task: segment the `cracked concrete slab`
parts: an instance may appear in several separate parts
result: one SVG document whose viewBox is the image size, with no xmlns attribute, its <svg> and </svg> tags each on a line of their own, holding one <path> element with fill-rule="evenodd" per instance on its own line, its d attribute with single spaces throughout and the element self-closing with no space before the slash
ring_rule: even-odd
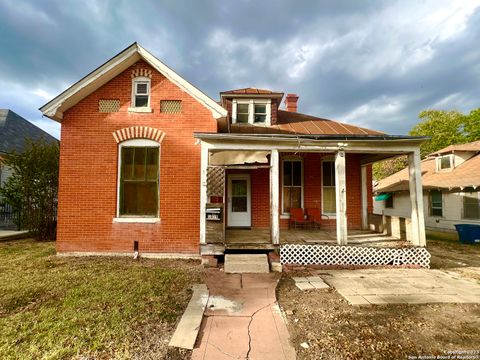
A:
<svg viewBox="0 0 480 360">
<path fill-rule="evenodd" d="M 276 302 L 275 289 L 279 279 L 279 274 L 226 274 L 212 268 L 207 274 L 206 282 L 210 292 L 210 298 L 204 314 L 204 319 L 197 342 L 191 358 L 195 360 L 224 359 L 256 359 L 260 360 L 279 359 L 290 360 L 296 358 L 294 348 L 290 345 L 288 330 Z"/>
</svg>

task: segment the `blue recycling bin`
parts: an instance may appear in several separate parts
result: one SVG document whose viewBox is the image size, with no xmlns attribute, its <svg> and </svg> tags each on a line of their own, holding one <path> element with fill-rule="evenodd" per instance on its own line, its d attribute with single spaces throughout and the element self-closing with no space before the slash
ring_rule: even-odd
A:
<svg viewBox="0 0 480 360">
<path fill-rule="evenodd" d="M 459 236 L 459 240 L 461 243 L 476 244 L 480 244 L 480 225 L 468 224 L 456 224 L 455 227 L 457 231 Z"/>
</svg>

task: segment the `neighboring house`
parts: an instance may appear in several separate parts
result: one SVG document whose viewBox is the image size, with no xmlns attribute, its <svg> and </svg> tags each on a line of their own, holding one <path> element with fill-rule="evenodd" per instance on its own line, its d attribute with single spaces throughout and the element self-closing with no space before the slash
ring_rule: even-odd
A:
<svg viewBox="0 0 480 360">
<path fill-rule="evenodd" d="M 11 110 L 7 109 L 0 109 L 0 186 L 1 188 L 11 174 L 11 170 L 4 162 L 8 155 L 14 152 L 20 153 L 24 151 L 27 140 L 37 141 L 41 139 L 47 142 L 59 142 L 55 138 L 31 123 Z M 11 225 L 11 211 L 9 206 L 0 199 L 0 227 L 3 226 Z"/>
<path fill-rule="evenodd" d="M 428 230 L 449 231 L 455 231 L 454 224 L 480 224 L 480 141 L 449 146 L 429 155 L 422 162 L 423 197 L 426 226 Z M 378 182 L 375 191 L 387 199 L 374 202 L 374 213 L 407 218 L 410 218 L 410 200 L 408 190 L 408 169 L 404 169 Z"/>
<path fill-rule="evenodd" d="M 419 145 L 425 138 L 406 136 L 392 136 L 348 124 L 297 113 L 298 96 L 289 93 L 285 98 L 286 110 L 279 109 L 285 94 L 281 92 L 251 88 L 220 92 L 220 102 L 212 100 L 135 42 L 39 109 L 44 115 L 61 123 L 61 147 L 57 247 L 58 253 L 132 253 L 136 241 L 142 254 L 159 255 L 176 255 L 221 254 L 226 249 L 245 244 L 252 248 L 273 248 L 286 241 L 281 237 L 289 226 L 290 208 L 316 208 L 322 212 L 321 226 L 333 225 L 338 244 L 347 244 L 347 232 L 352 229 L 368 229 L 368 215 L 372 210 L 371 163 L 400 154 L 409 154 L 412 177 L 412 198 L 421 194 Z M 418 201 L 415 210 L 414 245 L 425 246 L 422 202 Z M 229 230 L 237 228 L 248 229 L 239 236 Z"/>
</svg>

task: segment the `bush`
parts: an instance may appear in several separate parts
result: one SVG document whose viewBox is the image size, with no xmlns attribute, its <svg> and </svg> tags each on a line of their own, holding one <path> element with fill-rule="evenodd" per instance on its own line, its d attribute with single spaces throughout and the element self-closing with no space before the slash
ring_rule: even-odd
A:
<svg viewBox="0 0 480 360">
<path fill-rule="evenodd" d="M 42 140 L 37 142 L 27 141 L 24 153 L 12 153 L 5 159 L 5 164 L 12 169 L 12 174 L 0 190 L 0 194 L 18 215 L 17 220 L 17 226 L 29 230 L 38 239 L 42 240 L 55 239 L 56 231 L 56 217 L 58 186 L 59 152 L 58 144 L 49 144 Z"/>
</svg>

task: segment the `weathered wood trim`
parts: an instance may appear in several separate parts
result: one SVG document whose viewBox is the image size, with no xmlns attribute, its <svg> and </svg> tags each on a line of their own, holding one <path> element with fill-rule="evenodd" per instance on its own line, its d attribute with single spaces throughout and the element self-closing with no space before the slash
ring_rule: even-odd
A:
<svg viewBox="0 0 480 360">
<path fill-rule="evenodd" d="M 271 239 L 273 244 L 279 244 L 280 235 L 279 222 L 279 154 L 278 150 L 274 149 L 271 152 L 271 156 L 270 163 L 271 161 L 270 176 L 270 202 L 271 224 Z"/>
<path fill-rule="evenodd" d="M 361 166 L 361 211 L 362 229 L 367 230 L 368 230 L 368 186 L 372 186 L 372 184 L 368 184 L 367 179 L 367 166 Z"/>
<path fill-rule="evenodd" d="M 201 141 L 201 153 L 200 176 L 200 244 L 206 244 L 206 215 L 207 193 L 207 171 L 208 165 L 209 145 Z"/>
<path fill-rule="evenodd" d="M 336 212 L 336 221 L 337 243 L 340 245 L 347 245 L 347 229 L 346 198 L 346 182 L 345 159 L 345 151 L 338 151 L 335 155 L 335 168 Z"/>
<path fill-rule="evenodd" d="M 417 246 L 426 246 L 425 223 L 424 217 L 423 198 L 422 181 L 421 166 L 420 151 L 417 149 L 408 155 L 409 186 L 409 190 L 411 206 L 411 215 L 412 237 L 412 243 Z"/>
</svg>

